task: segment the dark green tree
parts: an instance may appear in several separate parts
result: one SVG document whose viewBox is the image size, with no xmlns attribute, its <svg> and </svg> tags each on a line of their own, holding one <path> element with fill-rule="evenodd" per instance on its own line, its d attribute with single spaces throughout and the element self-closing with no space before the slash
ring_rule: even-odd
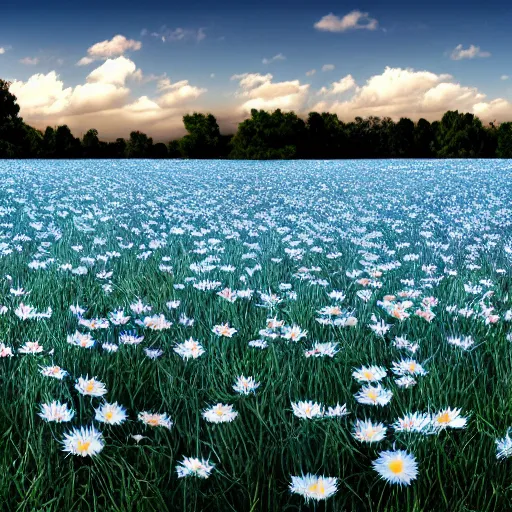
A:
<svg viewBox="0 0 512 512">
<path fill-rule="evenodd" d="M 479 118 L 470 113 L 460 113 L 457 111 L 448 111 L 443 116 L 438 126 L 436 135 L 437 151 L 437 156 L 445 158 L 474 158 L 483 157 L 485 153 L 486 139 L 486 133 L 482 124 Z"/>
<path fill-rule="evenodd" d="M 390 138 L 390 143 L 391 155 L 389 156 L 400 158 L 409 158 L 413 156 L 414 152 L 414 138 L 415 126 L 413 121 L 408 118 L 402 118 L 395 124 L 394 124 Z"/>
<path fill-rule="evenodd" d="M 153 144 L 153 139 L 147 136 L 146 134 L 139 131 L 132 131 L 130 134 L 130 138 L 127 143 L 125 153 L 128 158 L 150 158 Z"/>
<path fill-rule="evenodd" d="M 497 147 L 496 156 L 499 158 L 512 158 L 512 122 L 504 122 L 506 123 L 501 123 L 497 131 Z"/>
<path fill-rule="evenodd" d="M 157 143 L 152 146 L 151 154 L 151 158 L 159 159 L 163 159 L 168 158 L 168 153 L 167 146 L 163 143 L 159 142 L 161 143 Z"/>
<path fill-rule="evenodd" d="M 101 157 L 101 150 L 100 143 L 98 135 L 98 131 L 95 129 L 89 129 L 83 136 L 82 140 L 83 154 L 84 158 L 97 158 Z"/>
<path fill-rule="evenodd" d="M 72 135 L 71 131 L 67 125 L 62 125 L 57 127 L 54 134 L 55 146 L 55 158 L 79 158 L 82 153 L 80 140 Z"/>
<path fill-rule="evenodd" d="M 321 114 L 314 112 L 310 112 L 306 123 L 307 137 L 307 142 L 303 154 L 306 158 L 315 159 L 332 159 L 343 158 L 346 153 L 347 138 L 343 123 L 339 121 L 337 115 L 325 112 Z"/>
<path fill-rule="evenodd" d="M 48 126 L 45 131 L 43 137 L 42 145 L 44 149 L 42 149 L 44 157 L 49 158 L 55 158 L 56 154 L 55 139 L 55 130 L 51 127 Z"/>
<path fill-rule="evenodd" d="M 283 113 L 279 108 L 271 113 L 261 110 L 251 109 L 251 117 L 241 123 L 231 142 L 232 151 L 229 158 L 242 159 L 293 159 L 301 156 L 301 152 L 307 137 L 305 122 L 293 112 Z"/>
<path fill-rule="evenodd" d="M 184 126 L 188 133 L 179 142 L 179 148 L 182 155 L 187 158 L 208 159 L 219 158 L 220 154 L 220 131 L 215 117 L 211 114 L 204 114 L 194 113 L 183 117 Z"/>
<path fill-rule="evenodd" d="M 434 156 L 433 149 L 434 131 L 430 123 L 423 118 L 420 118 L 414 128 L 414 141 L 412 155 L 415 158 L 430 158 Z"/>
<path fill-rule="evenodd" d="M 180 149 L 180 144 L 179 140 L 173 140 L 169 142 L 168 147 L 168 157 L 173 159 L 177 158 L 181 158 L 182 156 Z"/>
<path fill-rule="evenodd" d="M 31 155 L 24 155 L 24 139 L 27 134 L 23 120 L 19 116 L 20 109 L 15 96 L 9 91 L 10 83 L 0 79 L 0 157 L 14 158 L 24 156 L 33 156 Z"/>
</svg>

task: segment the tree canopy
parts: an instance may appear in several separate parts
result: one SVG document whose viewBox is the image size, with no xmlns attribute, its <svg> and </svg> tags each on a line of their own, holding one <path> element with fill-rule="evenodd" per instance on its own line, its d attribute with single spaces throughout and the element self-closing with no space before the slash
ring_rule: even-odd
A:
<svg viewBox="0 0 512 512">
<path fill-rule="evenodd" d="M 195 113 L 184 115 L 183 120 L 186 135 L 167 144 L 155 142 L 146 134 L 137 130 L 131 132 L 128 140 L 119 138 L 112 142 L 101 141 L 98 129 L 91 128 L 79 138 L 75 137 L 67 125 L 48 127 L 42 132 L 24 123 L 16 97 L 9 90 L 10 83 L 0 79 L 0 158 L 186 158 L 209 159 L 223 158 L 240 159 L 315 159 L 380 158 L 512 158 L 512 122 L 484 125 L 475 114 L 447 111 L 439 121 L 430 122 L 422 118 L 415 123 L 407 117 L 395 121 L 388 117 L 357 117 L 351 122 L 342 122 L 335 113 L 321 112 L 310 112 L 304 120 L 293 112 L 284 112 L 279 109 L 271 111 L 252 109 L 249 118 L 241 122 L 233 135 L 221 134 L 216 118 L 210 113 Z"/>
</svg>

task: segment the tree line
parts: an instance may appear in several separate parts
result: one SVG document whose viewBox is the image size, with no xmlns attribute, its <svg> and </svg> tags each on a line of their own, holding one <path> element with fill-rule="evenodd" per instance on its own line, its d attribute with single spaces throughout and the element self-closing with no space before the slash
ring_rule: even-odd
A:
<svg viewBox="0 0 512 512">
<path fill-rule="evenodd" d="M 422 118 L 416 123 L 405 117 L 396 122 L 388 117 L 356 117 L 354 121 L 346 122 L 339 120 L 336 114 L 311 112 L 305 120 L 293 112 L 251 110 L 251 116 L 240 123 L 234 136 L 221 134 L 215 117 L 211 114 L 194 113 L 183 117 L 186 135 L 167 144 L 156 142 L 141 131 L 131 131 L 129 139 L 119 138 L 112 142 L 100 141 L 97 129 L 89 129 L 81 139 L 74 136 L 68 126 L 48 127 L 44 132 L 27 125 L 19 115 L 20 109 L 15 97 L 9 90 L 9 83 L 0 79 L 0 158 L 186 158 L 209 159 L 327 159 L 390 158 L 512 158 L 512 122 L 484 125 L 478 117 L 470 113 L 446 112 L 440 121 L 430 122 Z"/>
</svg>

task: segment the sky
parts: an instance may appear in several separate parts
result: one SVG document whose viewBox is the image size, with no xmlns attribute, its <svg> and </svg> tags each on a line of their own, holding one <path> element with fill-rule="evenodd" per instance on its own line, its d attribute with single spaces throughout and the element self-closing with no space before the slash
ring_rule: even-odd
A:
<svg viewBox="0 0 512 512">
<path fill-rule="evenodd" d="M 224 134 L 235 131 L 236 124 L 249 115 L 251 108 L 292 110 L 305 117 L 312 110 L 334 112 L 344 121 L 371 115 L 436 120 L 448 109 L 475 113 L 485 121 L 512 121 L 512 32 L 509 27 L 512 16 L 512 3 L 492 1 L 383 1 L 263 0 L 192 0 L 178 4 L 170 1 L 90 0 L 86 3 L 56 0 L 44 4 L 30 0 L 3 0 L 0 21 L 0 77 L 9 80 L 25 121 L 39 129 L 67 123 L 77 137 L 94 127 L 104 141 L 128 136 L 131 130 L 142 130 L 156 140 L 168 141 L 184 134 L 182 115 L 196 111 L 214 113 Z"/>
</svg>

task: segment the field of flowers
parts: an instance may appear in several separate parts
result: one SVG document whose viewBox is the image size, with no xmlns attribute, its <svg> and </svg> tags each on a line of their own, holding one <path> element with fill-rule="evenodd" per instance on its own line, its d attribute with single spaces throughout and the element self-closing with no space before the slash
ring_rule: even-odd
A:
<svg viewBox="0 0 512 512">
<path fill-rule="evenodd" d="M 349 511 L 500 511 L 512 509 L 512 357 L 512 162 L 464 161 L 255 162 L 141 161 L 0 161 L 0 501 L 2 510 L 31 511 Z"/>
</svg>

